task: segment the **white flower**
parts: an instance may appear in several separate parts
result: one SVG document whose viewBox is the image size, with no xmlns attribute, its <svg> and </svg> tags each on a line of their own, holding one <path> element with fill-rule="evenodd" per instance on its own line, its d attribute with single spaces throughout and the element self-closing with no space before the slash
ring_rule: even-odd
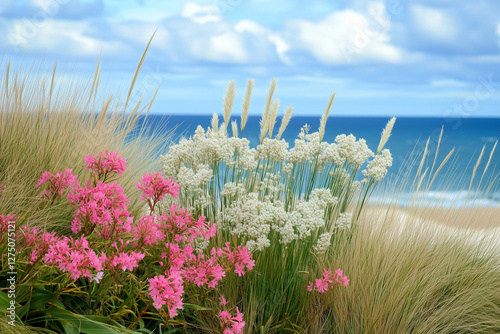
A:
<svg viewBox="0 0 500 334">
<path fill-rule="evenodd" d="M 100 271 L 102 272 L 98 272 L 93 278 L 92 276 L 92 281 L 94 281 L 99 284 L 102 279 L 104 275 L 104 272 Z"/>
<path fill-rule="evenodd" d="M 321 234 L 318 238 L 317 243 L 313 248 L 314 252 L 319 255 L 323 255 L 326 251 L 330 245 L 331 239 L 332 234 L 328 232 Z"/>
<path fill-rule="evenodd" d="M 335 228 L 342 229 L 349 229 L 351 226 L 352 217 L 352 213 L 341 213 L 338 218 L 335 225 Z"/>
<path fill-rule="evenodd" d="M 368 163 L 367 169 L 362 171 L 363 175 L 367 178 L 371 178 L 377 182 L 384 178 L 387 173 L 387 168 L 392 166 L 392 155 L 388 149 L 383 149 L 380 155 L 375 156 L 375 158 Z"/>
<path fill-rule="evenodd" d="M 342 134 L 337 136 L 335 140 L 338 144 L 337 146 L 338 152 L 341 158 L 345 158 L 347 162 L 353 165 L 356 169 L 363 165 L 368 158 L 374 155 L 372 151 L 367 147 L 365 139 L 360 139 L 356 142 L 356 137 L 351 134 L 347 136 L 344 134 Z"/>
</svg>

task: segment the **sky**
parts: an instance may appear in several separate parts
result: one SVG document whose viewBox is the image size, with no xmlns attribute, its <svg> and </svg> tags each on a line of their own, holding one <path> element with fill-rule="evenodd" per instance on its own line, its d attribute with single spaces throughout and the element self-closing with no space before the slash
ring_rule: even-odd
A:
<svg viewBox="0 0 500 334">
<path fill-rule="evenodd" d="M 331 113 L 340 116 L 426 116 L 447 118 L 478 117 L 500 117 L 500 0 L 396 0 L 382 1 L 272 0 L 141 1 L 99 0 L 0 0 L 0 40 L 2 73 L 7 60 L 18 66 L 42 62 L 47 65 L 46 72 L 57 60 L 61 81 L 67 76 L 90 78 L 100 56 L 102 77 L 109 90 L 125 91 L 132 80 L 136 67 L 151 36 L 155 33 L 145 62 L 137 81 L 135 98 L 151 98 L 159 87 L 151 112 L 155 114 L 173 115 L 222 113 L 222 99 L 229 81 L 235 80 L 237 89 L 233 113 L 240 113 L 247 80 L 252 78 L 255 82 L 250 113 L 256 115 L 262 114 L 270 82 L 275 77 L 279 82 L 274 96 L 280 100 L 281 112 L 291 104 L 294 108 L 294 115 L 322 115 L 332 92 L 337 93 Z"/>
</svg>

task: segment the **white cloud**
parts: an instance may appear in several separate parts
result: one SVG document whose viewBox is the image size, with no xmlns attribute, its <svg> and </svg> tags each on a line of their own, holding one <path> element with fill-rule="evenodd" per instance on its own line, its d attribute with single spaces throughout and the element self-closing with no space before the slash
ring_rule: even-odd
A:
<svg viewBox="0 0 500 334">
<path fill-rule="evenodd" d="M 220 10 L 216 5 L 199 5 L 195 3 L 188 3 L 182 8 L 181 17 L 190 19 L 198 23 L 202 24 L 210 22 L 217 22 L 221 21 Z"/>
<path fill-rule="evenodd" d="M 235 30 L 241 33 L 247 32 L 252 34 L 256 36 L 260 36 L 264 39 L 272 43 L 275 47 L 275 51 L 283 62 L 286 64 L 291 64 L 292 62 L 286 54 L 286 52 L 290 49 L 290 45 L 281 37 L 279 33 L 274 32 L 269 29 L 264 27 L 260 25 L 256 22 L 248 20 L 242 20 L 235 25 Z"/>
<path fill-rule="evenodd" d="M 130 49 L 124 44 L 118 41 L 104 41 L 91 37 L 94 27 L 86 21 L 77 22 L 73 21 L 57 20 L 50 19 L 39 23 L 24 19 L 9 21 L 10 28 L 7 34 L 7 42 L 16 50 L 20 49 L 32 52 L 49 53 L 57 53 L 65 56 L 70 55 L 79 56 L 96 56 L 102 51 L 106 56 L 130 53 Z"/>
<path fill-rule="evenodd" d="M 422 33 L 428 38 L 446 41 L 445 40 L 455 39 L 456 35 L 456 25 L 452 18 L 444 12 L 436 9 L 417 5 L 411 7 L 414 22 L 417 28 Z"/>
<path fill-rule="evenodd" d="M 295 49 L 311 55 L 322 63 L 329 64 L 343 64 L 353 62 L 371 61 L 398 62 L 402 60 L 402 50 L 390 44 L 390 38 L 388 34 L 390 27 L 390 20 L 385 10 L 385 5 L 381 3 L 370 4 L 367 13 L 350 10 L 335 11 L 322 20 L 315 22 L 304 20 L 293 20 L 287 23 L 286 39 Z"/>
</svg>

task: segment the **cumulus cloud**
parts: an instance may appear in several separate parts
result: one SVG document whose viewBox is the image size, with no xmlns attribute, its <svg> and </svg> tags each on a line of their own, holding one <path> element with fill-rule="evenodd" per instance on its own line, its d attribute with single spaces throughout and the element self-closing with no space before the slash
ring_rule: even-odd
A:
<svg viewBox="0 0 500 334">
<path fill-rule="evenodd" d="M 187 3 L 183 8 L 181 13 L 181 17 L 190 19 L 196 22 L 201 24 L 209 22 L 216 22 L 221 21 L 220 10 L 216 5 L 201 5 L 194 3 Z"/>
<path fill-rule="evenodd" d="M 391 27 L 390 19 L 386 14 L 384 3 L 372 3 L 366 12 L 360 12 L 349 9 L 333 12 L 320 21 L 310 21 L 301 19 L 288 21 L 287 29 L 284 33 L 289 44 L 293 46 L 291 51 L 297 51 L 305 55 L 310 55 L 324 64 L 345 64 L 353 62 L 371 61 L 392 62 L 402 61 L 403 51 L 390 43 L 390 37 L 388 33 Z"/>
<path fill-rule="evenodd" d="M 447 41 L 456 37 L 456 25 L 452 17 L 443 11 L 428 7 L 418 5 L 414 5 L 412 8 L 412 14 L 414 23 L 418 30 L 428 38 L 443 41 Z"/>
</svg>

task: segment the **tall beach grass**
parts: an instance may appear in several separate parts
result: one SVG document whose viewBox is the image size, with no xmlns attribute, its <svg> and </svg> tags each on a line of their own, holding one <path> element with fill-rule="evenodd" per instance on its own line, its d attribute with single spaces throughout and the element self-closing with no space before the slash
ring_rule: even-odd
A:
<svg viewBox="0 0 500 334">
<path fill-rule="evenodd" d="M 134 187 L 142 174 L 159 167 L 153 156 L 170 141 L 168 131 L 164 134 L 156 133 L 156 137 L 148 135 L 145 127 L 137 127 L 138 117 L 146 116 L 155 97 L 144 103 L 142 97 L 135 105 L 129 102 L 132 95 L 135 81 L 144 59 L 141 59 L 131 86 L 128 95 L 101 92 L 100 63 L 91 77 L 85 78 L 60 75 L 55 65 L 51 74 L 44 74 L 45 65 L 34 65 L 27 69 L 22 67 L 13 69 L 9 62 L 2 64 L 4 75 L 0 84 L 0 183 L 5 185 L 0 206 L 0 212 L 15 214 L 21 223 L 44 226 L 50 229 L 68 227 L 68 222 L 71 218 L 71 213 L 68 208 L 60 207 L 41 208 L 38 196 L 40 192 L 35 186 L 43 171 L 54 172 L 71 168 L 74 174 L 81 176 L 82 183 L 87 173 L 82 164 L 84 156 L 106 150 L 117 151 L 127 159 L 127 170 L 121 182 L 129 198 L 136 199 L 138 194 Z M 139 213 L 140 205 L 136 200 L 131 207 L 134 215 Z"/>
</svg>

